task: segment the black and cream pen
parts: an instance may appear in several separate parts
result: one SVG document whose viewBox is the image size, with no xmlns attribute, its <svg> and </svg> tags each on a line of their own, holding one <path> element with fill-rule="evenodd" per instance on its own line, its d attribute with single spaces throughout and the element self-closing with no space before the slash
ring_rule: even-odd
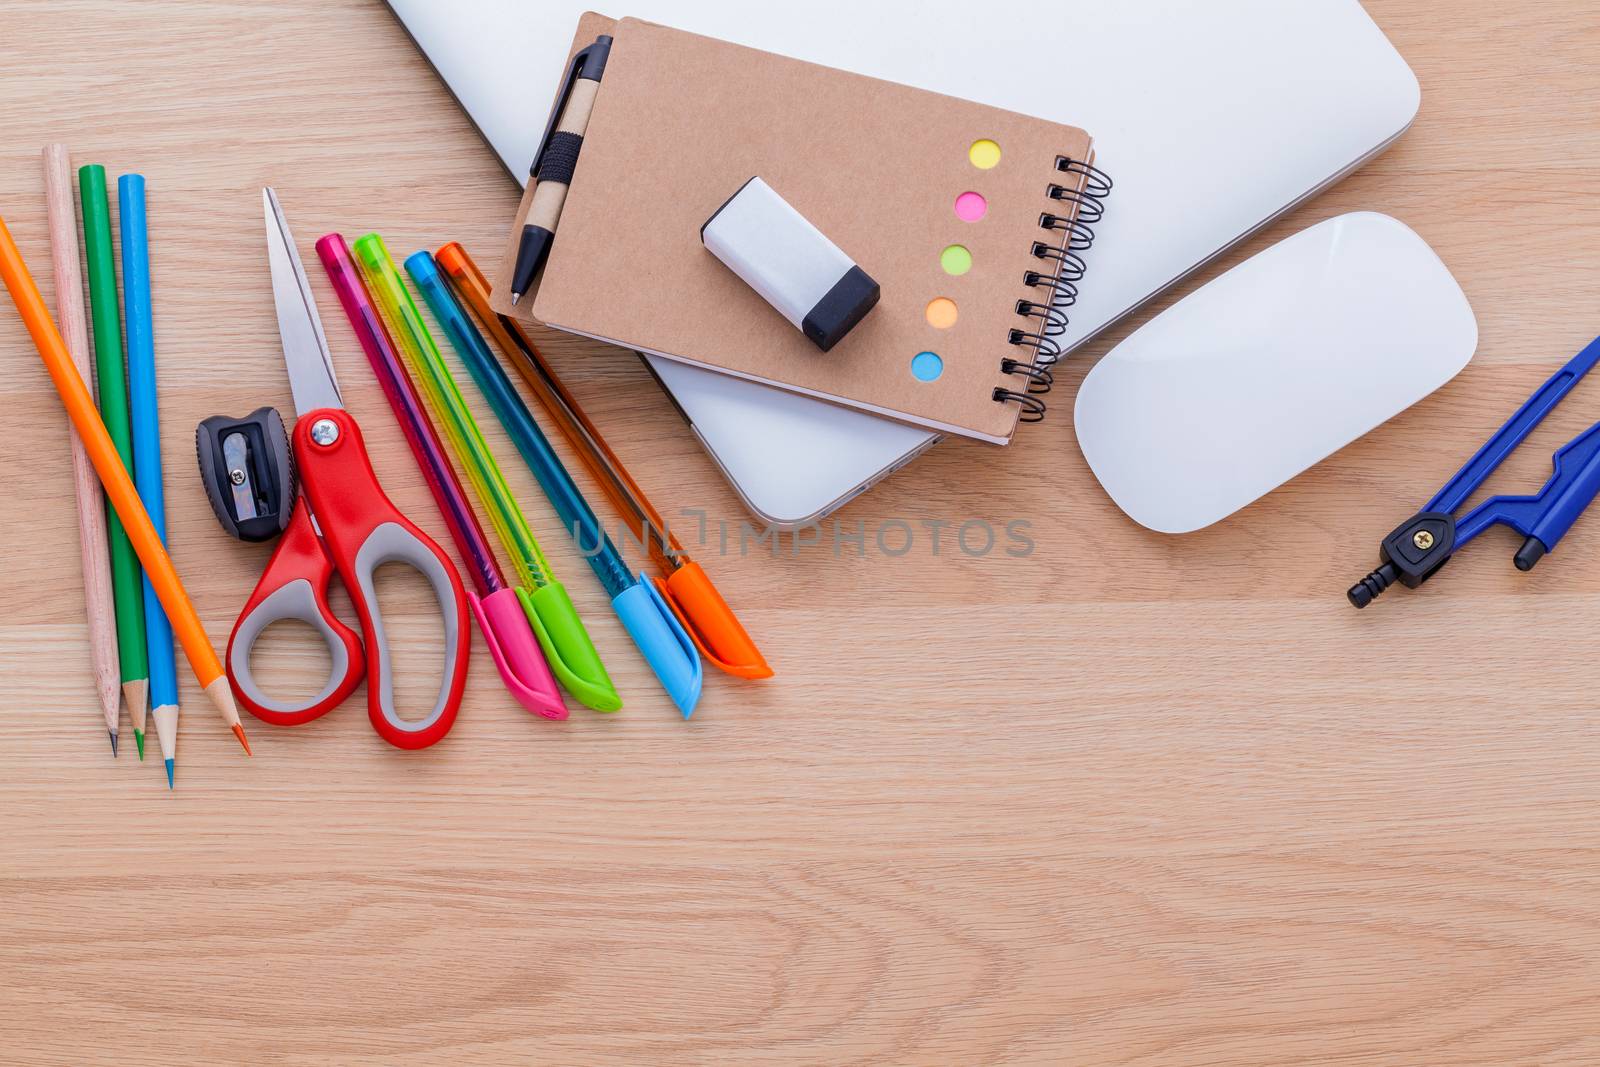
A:
<svg viewBox="0 0 1600 1067">
<path fill-rule="evenodd" d="M 613 39 L 610 35 L 601 35 L 590 45 L 576 53 L 564 79 L 530 172 L 535 184 L 529 210 L 522 229 L 511 286 L 511 302 L 515 305 L 532 286 L 533 280 L 548 255 L 571 182 L 587 124 L 591 116 Z"/>
</svg>

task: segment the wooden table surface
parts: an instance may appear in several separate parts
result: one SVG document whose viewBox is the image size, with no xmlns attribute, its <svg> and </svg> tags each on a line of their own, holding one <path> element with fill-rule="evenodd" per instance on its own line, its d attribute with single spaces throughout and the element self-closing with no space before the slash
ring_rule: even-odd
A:
<svg viewBox="0 0 1600 1067">
<path fill-rule="evenodd" d="M 16 315 L 0 306 L 0 497 L 0 712 L 0 1060 L 31 1064 L 313 1063 L 1576 1064 L 1600 1063 L 1600 520 L 1588 518 L 1531 574 L 1510 567 L 1515 536 L 1489 534 L 1425 589 L 1352 612 L 1342 590 L 1372 566 L 1378 539 L 1424 500 L 1535 385 L 1600 329 L 1600 26 L 1592 1 L 1375 0 L 1368 6 L 1425 86 L 1418 122 L 1388 154 L 1203 273 L 1202 278 L 1309 224 L 1358 207 L 1396 214 L 1428 239 L 1464 285 L 1482 325 L 1478 357 L 1441 392 L 1227 522 L 1182 539 L 1142 531 L 1111 506 L 1084 465 L 1064 413 L 1085 369 L 1132 325 L 1103 337 L 1065 370 L 1053 420 L 1007 449 L 949 442 L 845 509 L 840 529 L 917 533 L 906 555 L 758 544 L 739 554 L 740 506 L 636 360 L 593 345 L 551 341 L 551 354 L 631 468 L 668 512 L 703 507 L 712 541 L 704 561 L 779 671 L 762 685 L 709 674 L 700 713 L 685 726 L 658 691 L 503 436 L 489 434 L 629 703 L 622 715 L 537 723 L 506 698 L 480 641 L 458 727 L 432 751 L 402 754 L 377 740 L 358 701 L 298 730 L 249 722 L 256 758 L 246 760 L 187 678 L 176 791 L 168 793 L 157 760 L 110 759 L 90 684 L 64 417 Z M 497 249 L 517 192 L 379 3 L 9 0 L 0 19 L 0 211 L 51 293 L 39 147 L 60 138 L 84 161 L 148 175 L 172 551 L 215 640 L 222 642 L 268 551 L 224 538 L 197 487 L 190 428 L 204 415 L 289 403 L 264 264 L 259 186 L 276 185 L 306 257 L 317 234 L 381 231 L 397 253 L 460 238 L 484 260 Z M 395 500 L 442 541 L 444 528 L 320 270 L 311 271 L 345 393 Z M 1600 415 L 1600 382 L 1582 387 L 1492 485 L 1511 492 L 1543 481 L 1553 447 Z M 415 586 L 386 582 L 409 695 L 427 687 L 431 622 Z M 1031 554 L 964 555 L 953 532 L 966 519 L 1030 522 Z M 314 640 L 290 633 L 263 652 L 285 688 L 324 668 Z"/>
</svg>

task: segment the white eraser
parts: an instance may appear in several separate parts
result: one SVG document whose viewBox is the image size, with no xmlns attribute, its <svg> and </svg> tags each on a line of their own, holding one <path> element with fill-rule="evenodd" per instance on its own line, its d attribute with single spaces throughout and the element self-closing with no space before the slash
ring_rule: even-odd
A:
<svg viewBox="0 0 1600 1067">
<path fill-rule="evenodd" d="M 831 349 L 879 300 L 878 283 L 759 177 L 750 178 L 701 228 L 702 242 L 711 252 L 824 351 Z"/>
</svg>

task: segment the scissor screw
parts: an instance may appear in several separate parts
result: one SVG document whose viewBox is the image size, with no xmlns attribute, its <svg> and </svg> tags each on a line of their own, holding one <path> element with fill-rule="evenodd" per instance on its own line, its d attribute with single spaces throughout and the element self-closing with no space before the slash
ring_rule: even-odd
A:
<svg viewBox="0 0 1600 1067">
<path fill-rule="evenodd" d="M 1435 543 L 1435 537 L 1433 533 L 1425 529 L 1417 531 L 1413 537 L 1413 544 L 1419 549 L 1425 551 L 1432 548 Z"/>
<path fill-rule="evenodd" d="M 337 424 L 329 419 L 321 419 L 314 423 L 310 432 L 311 439 L 317 444 L 325 446 L 330 445 L 338 439 L 339 431 Z"/>
</svg>

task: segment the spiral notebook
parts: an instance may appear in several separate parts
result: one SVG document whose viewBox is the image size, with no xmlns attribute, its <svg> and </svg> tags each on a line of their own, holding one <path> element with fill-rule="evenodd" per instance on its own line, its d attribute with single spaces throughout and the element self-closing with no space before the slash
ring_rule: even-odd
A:
<svg viewBox="0 0 1600 1067">
<path fill-rule="evenodd" d="M 1003 445 L 1020 422 L 1040 419 L 1055 357 L 1110 182 L 1093 166 L 1092 140 L 1083 130 L 646 23 L 587 14 L 580 23 L 573 52 L 607 32 L 614 40 L 549 258 L 528 297 L 510 306 L 508 279 L 535 182 L 524 197 L 495 287 L 497 310 L 560 329 L 934 428 Z M 881 302 L 832 350 L 823 354 L 701 245 L 700 226 L 753 175 L 759 175 L 881 284 Z"/>
</svg>

